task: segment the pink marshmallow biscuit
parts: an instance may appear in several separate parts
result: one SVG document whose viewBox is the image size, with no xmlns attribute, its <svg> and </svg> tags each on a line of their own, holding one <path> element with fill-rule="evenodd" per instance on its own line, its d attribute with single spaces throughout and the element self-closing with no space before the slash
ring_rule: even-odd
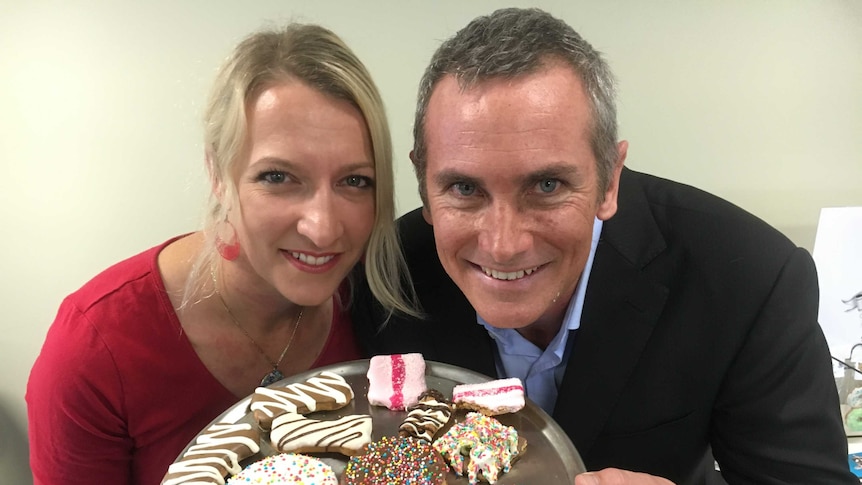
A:
<svg viewBox="0 0 862 485">
<path fill-rule="evenodd" d="M 419 353 L 412 353 L 408 354 L 382 355 L 371 357 L 367 374 L 369 382 L 369 388 L 367 396 L 368 402 L 373 405 L 384 406 L 392 410 L 404 410 L 409 406 L 417 403 L 419 395 L 427 390 L 425 376 L 425 364 L 424 357 Z"/>
<path fill-rule="evenodd" d="M 489 416 L 515 412 L 523 408 L 525 404 L 523 384 L 519 378 L 507 378 L 476 384 L 468 384 L 456 385 L 453 390 L 453 402 L 458 408 L 474 410 Z"/>
</svg>

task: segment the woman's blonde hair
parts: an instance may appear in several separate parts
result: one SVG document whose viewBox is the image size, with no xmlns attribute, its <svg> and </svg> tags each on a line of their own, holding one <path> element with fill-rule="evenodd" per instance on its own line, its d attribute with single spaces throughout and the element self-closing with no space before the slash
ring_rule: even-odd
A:
<svg viewBox="0 0 862 485">
<path fill-rule="evenodd" d="M 415 297 L 401 250 L 395 225 L 394 189 L 391 137 L 383 103 L 376 86 L 366 68 L 345 43 L 331 31 L 318 25 L 291 24 L 281 30 L 267 30 L 254 33 L 241 42 L 222 66 L 213 86 L 204 116 L 204 145 L 212 184 L 223 186 L 222 201 L 211 193 L 204 226 L 205 244 L 193 264 L 183 297 L 183 306 L 197 299 L 209 278 L 215 255 L 215 228 L 225 217 L 229 206 L 237 198 L 235 182 L 230 175 L 244 146 L 247 135 L 246 105 L 261 92 L 274 84 L 288 80 L 298 80 L 332 97 L 345 100 L 355 105 L 364 117 L 372 143 L 375 168 L 375 220 L 365 254 L 365 271 L 369 286 L 375 296 L 390 312 L 397 311 L 416 316 Z"/>
</svg>

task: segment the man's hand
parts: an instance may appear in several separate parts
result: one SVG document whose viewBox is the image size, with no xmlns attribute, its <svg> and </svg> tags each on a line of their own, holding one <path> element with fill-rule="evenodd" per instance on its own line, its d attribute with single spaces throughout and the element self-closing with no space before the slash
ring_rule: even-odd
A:
<svg viewBox="0 0 862 485">
<path fill-rule="evenodd" d="M 674 485 L 673 482 L 663 478 L 641 473 L 611 468 L 607 468 L 599 471 L 585 473 L 578 475 L 575 479 L 575 485 Z"/>
</svg>

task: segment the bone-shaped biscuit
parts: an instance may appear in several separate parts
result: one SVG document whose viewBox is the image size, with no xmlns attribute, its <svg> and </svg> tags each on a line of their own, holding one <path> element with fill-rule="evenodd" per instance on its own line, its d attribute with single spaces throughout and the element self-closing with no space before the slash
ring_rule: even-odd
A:
<svg viewBox="0 0 862 485">
<path fill-rule="evenodd" d="M 316 420 L 294 413 L 284 413 L 273 420 L 270 435 L 271 442 L 274 448 L 282 452 L 299 453 L 328 452 L 335 452 L 350 456 L 361 453 L 365 445 L 371 442 L 372 424 L 371 416 L 365 415 L 349 415 L 333 421 Z"/>
<path fill-rule="evenodd" d="M 168 470 L 162 481 L 162 485 L 175 485 L 199 483 L 225 484 L 224 477 L 229 474 L 233 475 L 241 471 L 240 462 L 258 452 L 259 448 L 260 433 L 249 424 L 236 424 L 218 423 L 211 426 L 196 438 L 195 444 L 189 447 L 178 461 L 170 465 Z"/>
<path fill-rule="evenodd" d="M 316 411 L 331 410 L 339 409 L 345 406 L 353 399 L 354 395 L 352 388 L 341 376 L 332 372 L 324 371 L 303 382 L 296 383 L 281 387 L 260 387 L 256 389 L 250 404 L 250 408 L 260 428 L 266 431 L 271 429 L 273 418 L 286 413 L 292 413 L 305 414 Z"/>
</svg>

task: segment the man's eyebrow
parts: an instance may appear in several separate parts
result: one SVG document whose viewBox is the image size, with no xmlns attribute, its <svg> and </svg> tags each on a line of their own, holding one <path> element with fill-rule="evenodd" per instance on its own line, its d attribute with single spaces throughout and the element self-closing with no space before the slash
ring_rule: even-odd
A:
<svg viewBox="0 0 862 485">
<path fill-rule="evenodd" d="M 579 176 L 580 172 L 579 168 L 575 165 L 564 163 L 555 163 L 528 174 L 527 178 L 534 179 L 539 179 L 566 176 Z"/>
<path fill-rule="evenodd" d="M 457 183 L 467 183 L 475 185 L 479 185 L 479 179 L 454 170 L 443 170 L 435 175 L 433 179 L 436 186 L 445 188 Z"/>
<path fill-rule="evenodd" d="M 579 181 L 582 177 L 582 173 L 575 165 L 563 163 L 557 163 L 527 174 L 524 178 L 524 185 L 531 185 L 540 181 L 553 178 L 563 178 L 571 180 L 575 182 Z"/>
<path fill-rule="evenodd" d="M 547 179 L 556 178 L 567 179 L 571 183 L 577 185 L 582 181 L 583 173 L 578 167 L 569 163 L 561 162 L 551 164 L 524 175 L 522 181 L 524 186 L 529 186 Z M 432 181 L 436 187 L 447 188 L 456 183 L 465 183 L 477 186 L 482 186 L 481 178 L 458 171 L 449 169 L 441 171 L 434 176 Z"/>
</svg>

